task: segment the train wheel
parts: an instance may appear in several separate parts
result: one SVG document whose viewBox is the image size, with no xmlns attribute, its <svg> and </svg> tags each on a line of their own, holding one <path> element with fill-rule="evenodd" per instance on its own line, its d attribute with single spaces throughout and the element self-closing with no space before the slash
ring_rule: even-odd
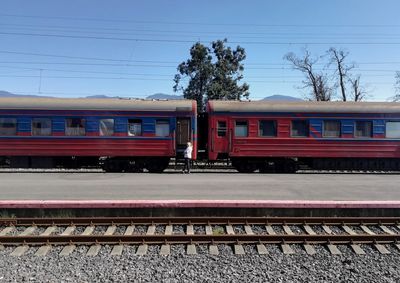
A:
<svg viewBox="0 0 400 283">
<path fill-rule="evenodd" d="M 257 169 L 257 165 L 253 163 L 245 162 L 236 162 L 232 164 L 238 172 L 243 173 L 252 173 L 256 171 Z"/>
</svg>

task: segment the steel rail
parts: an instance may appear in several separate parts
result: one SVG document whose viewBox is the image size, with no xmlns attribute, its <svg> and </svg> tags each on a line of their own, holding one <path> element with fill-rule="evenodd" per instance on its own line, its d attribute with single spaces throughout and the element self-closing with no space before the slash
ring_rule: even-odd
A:
<svg viewBox="0 0 400 283">
<path fill-rule="evenodd" d="M 231 244 L 235 243 L 242 244 L 256 244 L 260 243 L 265 244 L 379 244 L 387 244 L 400 242 L 400 234 L 396 235 L 381 234 L 373 235 L 364 234 L 352 235 L 308 235 L 304 234 L 292 235 L 248 235 L 244 234 L 226 235 L 202 235 L 197 234 L 193 235 L 71 235 L 63 236 L 59 235 L 41 236 L 0 236 L 0 245 L 59 245 L 78 244 L 82 245 L 103 244 L 192 244 L 196 243 L 201 244 Z"/>
<path fill-rule="evenodd" d="M 400 217 L 78 217 L 76 218 L 0 218 L 0 225 L 7 226 L 7 225 L 22 226 L 52 226 L 56 225 L 60 226 L 75 225 L 129 225 L 194 225 L 245 225 L 249 224 L 258 225 L 344 225 L 400 225 Z"/>
</svg>

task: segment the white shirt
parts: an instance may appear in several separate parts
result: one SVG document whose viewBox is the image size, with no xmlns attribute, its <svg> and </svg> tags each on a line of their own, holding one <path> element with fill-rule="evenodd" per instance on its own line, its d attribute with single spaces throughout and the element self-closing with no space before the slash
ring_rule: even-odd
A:
<svg viewBox="0 0 400 283">
<path fill-rule="evenodd" d="M 192 152 L 193 148 L 194 147 L 190 146 L 186 148 L 184 152 L 184 158 L 186 158 L 191 159 L 192 157 Z"/>
</svg>

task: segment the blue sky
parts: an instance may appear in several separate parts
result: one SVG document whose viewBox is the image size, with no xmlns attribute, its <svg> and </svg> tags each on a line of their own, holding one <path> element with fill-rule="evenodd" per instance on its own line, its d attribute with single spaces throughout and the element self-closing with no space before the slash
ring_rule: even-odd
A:
<svg viewBox="0 0 400 283">
<path fill-rule="evenodd" d="M 61 0 L 57 1 L 47 0 L 2 0 L 0 12 L 0 89 L 16 93 L 74 97 L 101 94 L 130 97 L 144 97 L 159 92 L 172 94 L 173 78 L 178 64 L 188 58 L 191 45 L 198 40 L 207 45 L 213 40 L 227 38 L 231 47 L 239 45 L 245 48 L 247 55 L 245 62 L 245 81 L 250 84 L 250 98 L 254 100 L 276 94 L 304 97 L 308 91 L 301 88 L 302 75 L 282 59 L 285 54 L 291 51 L 300 54 L 305 47 L 316 56 L 324 55 L 331 46 L 349 51 L 349 62 L 356 62 L 358 67 L 351 72 L 361 75 L 361 80 L 370 95 L 369 100 L 383 101 L 394 95 L 395 70 L 400 70 L 400 38 L 399 1 L 346 0 L 326 1 L 308 0 L 254 1 L 139 1 Z"/>
</svg>

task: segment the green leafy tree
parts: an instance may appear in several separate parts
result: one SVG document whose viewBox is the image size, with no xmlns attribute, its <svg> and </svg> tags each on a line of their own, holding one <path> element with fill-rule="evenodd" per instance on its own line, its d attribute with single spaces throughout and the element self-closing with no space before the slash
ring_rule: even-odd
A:
<svg viewBox="0 0 400 283">
<path fill-rule="evenodd" d="M 199 111 L 203 111 L 207 100 L 209 99 L 220 100 L 240 100 L 249 96 L 249 85 L 245 83 L 239 86 L 239 82 L 243 77 L 244 68 L 242 61 L 246 59 L 246 54 L 244 48 L 238 46 L 233 51 L 230 47 L 226 47 L 227 39 L 212 42 L 211 49 L 198 42 L 191 47 L 190 52 L 191 58 L 186 61 L 181 63 L 177 69 L 179 73 L 175 75 L 174 82 L 174 92 L 183 91 L 185 99 L 193 99 L 197 101 Z M 186 85 L 183 79 L 189 79 Z"/>
</svg>

